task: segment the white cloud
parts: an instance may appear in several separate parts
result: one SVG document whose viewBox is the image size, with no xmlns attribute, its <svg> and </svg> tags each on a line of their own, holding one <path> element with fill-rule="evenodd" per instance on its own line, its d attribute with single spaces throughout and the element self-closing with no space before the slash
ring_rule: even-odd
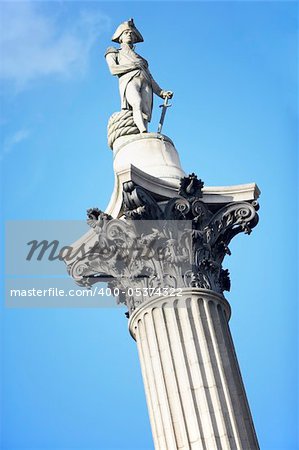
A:
<svg viewBox="0 0 299 450">
<path fill-rule="evenodd" d="M 15 87 L 19 90 L 27 86 L 32 81 L 38 78 L 53 75 L 65 77 L 74 76 L 84 73 L 87 66 L 90 49 L 103 31 L 110 28 L 110 19 L 94 9 L 80 12 L 70 23 L 66 21 L 67 17 L 63 15 L 63 10 L 58 5 L 55 10 L 56 14 L 46 12 L 43 2 L 0 2 L 0 23 L 1 27 L 0 40 L 0 78 L 14 83 Z"/>
<path fill-rule="evenodd" d="M 3 145 L 3 150 L 0 156 L 0 161 L 4 159 L 5 155 L 9 153 L 13 150 L 15 146 L 19 144 L 25 140 L 30 136 L 30 131 L 24 128 L 17 131 L 13 134 L 5 139 Z"/>
</svg>

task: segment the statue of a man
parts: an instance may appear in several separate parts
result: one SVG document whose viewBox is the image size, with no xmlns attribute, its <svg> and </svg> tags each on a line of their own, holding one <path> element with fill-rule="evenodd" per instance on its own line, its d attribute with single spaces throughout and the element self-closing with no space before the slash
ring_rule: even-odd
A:
<svg viewBox="0 0 299 450">
<path fill-rule="evenodd" d="M 122 109 L 129 109 L 133 111 L 133 119 L 140 133 L 147 132 L 147 123 L 151 120 L 153 101 L 153 93 L 162 98 L 170 98 L 174 95 L 171 91 L 163 90 L 153 78 L 148 68 L 148 62 L 134 51 L 134 43 L 143 42 L 143 37 L 134 25 L 133 19 L 131 19 L 119 25 L 111 40 L 120 44 L 120 48 L 109 47 L 105 53 L 105 57 L 111 73 L 119 77 L 119 85 Z"/>
</svg>

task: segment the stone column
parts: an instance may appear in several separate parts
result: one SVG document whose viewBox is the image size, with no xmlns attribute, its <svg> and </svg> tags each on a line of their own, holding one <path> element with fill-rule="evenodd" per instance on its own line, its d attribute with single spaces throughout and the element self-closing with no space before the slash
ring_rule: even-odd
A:
<svg viewBox="0 0 299 450">
<path fill-rule="evenodd" d="M 259 448 L 231 336 L 228 324 L 230 316 L 230 306 L 223 296 L 205 289 L 193 288 L 184 288 L 181 296 L 152 298 L 134 311 L 130 318 L 129 325 L 130 332 L 137 343 L 154 441 L 156 450 L 174 450 L 178 449 L 191 450 L 254 450 Z"/>
</svg>

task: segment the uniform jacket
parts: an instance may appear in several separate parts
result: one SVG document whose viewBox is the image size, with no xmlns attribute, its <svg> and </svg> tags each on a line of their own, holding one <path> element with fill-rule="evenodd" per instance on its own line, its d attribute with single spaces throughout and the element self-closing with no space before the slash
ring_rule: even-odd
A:
<svg viewBox="0 0 299 450">
<path fill-rule="evenodd" d="M 142 78 L 144 83 L 147 83 L 151 88 L 151 99 L 149 99 L 150 107 L 148 108 L 147 115 L 149 115 L 148 120 L 150 120 L 152 105 L 152 98 L 153 92 L 159 96 L 161 96 L 162 89 L 153 78 L 148 68 L 148 62 L 128 46 L 124 46 L 119 49 L 110 46 L 106 51 L 105 56 L 109 69 L 112 75 L 118 76 L 121 101 L 121 105 L 122 109 L 130 109 L 126 99 L 126 89 L 128 84 L 133 78 L 138 77 Z M 135 67 L 137 63 L 139 67 Z"/>
</svg>

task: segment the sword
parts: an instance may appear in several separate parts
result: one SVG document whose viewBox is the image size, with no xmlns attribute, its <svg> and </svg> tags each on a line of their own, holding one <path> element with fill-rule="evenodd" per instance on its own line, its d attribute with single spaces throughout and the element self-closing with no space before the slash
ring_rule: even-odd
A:
<svg viewBox="0 0 299 450">
<path fill-rule="evenodd" d="M 167 108 L 171 106 L 171 104 L 168 104 L 168 100 L 169 98 L 167 95 L 164 100 L 164 101 L 163 105 L 158 106 L 162 108 L 162 111 L 157 133 L 160 134 L 161 134 L 162 129 L 164 121 Z"/>
</svg>

